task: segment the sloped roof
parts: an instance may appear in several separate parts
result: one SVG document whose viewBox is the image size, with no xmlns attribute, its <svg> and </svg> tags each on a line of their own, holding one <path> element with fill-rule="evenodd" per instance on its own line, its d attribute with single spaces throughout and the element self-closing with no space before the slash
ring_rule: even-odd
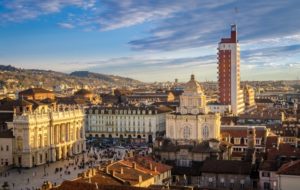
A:
<svg viewBox="0 0 300 190">
<path fill-rule="evenodd" d="M 0 131 L 0 138 L 14 138 L 13 133 L 13 131 L 11 130 L 6 130 L 4 131 Z"/>
<path fill-rule="evenodd" d="M 88 95 L 92 94 L 92 92 L 88 90 L 84 89 L 81 89 L 79 90 L 73 94 L 77 95 Z"/>
<path fill-rule="evenodd" d="M 205 161 L 204 162 L 201 171 L 207 173 L 229 174 L 237 174 L 250 175 L 251 173 L 251 162 L 240 161 L 236 160 L 207 160 Z"/>
<path fill-rule="evenodd" d="M 275 160 L 280 156 L 291 157 L 295 157 L 300 158 L 300 149 L 298 148 L 296 148 L 291 145 L 287 143 L 280 143 L 278 148 L 273 148 L 267 149 L 267 159 L 270 160 Z"/>
<path fill-rule="evenodd" d="M 255 102 L 258 103 L 274 103 L 272 100 L 268 99 L 255 99 Z"/>
<path fill-rule="evenodd" d="M 260 164 L 259 169 L 259 170 L 268 171 L 276 171 L 278 170 L 278 166 L 275 160 L 268 160 L 264 161 Z"/>
<path fill-rule="evenodd" d="M 128 159 L 131 161 L 132 161 L 136 162 L 139 165 L 143 167 L 143 168 L 147 170 L 147 172 L 151 172 L 150 163 L 154 169 L 156 166 L 157 172 L 162 173 L 163 173 L 171 169 L 172 167 L 168 165 L 164 164 L 154 161 L 151 157 L 141 156 L 136 156 Z"/>
<path fill-rule="evenodd" d="M 279 174 L 286 175 L 295 175 L 300 176 L 300 160 L 296 160 L 298 161 L 292 161 L 281 166 L 278 171 L 277 173 Z"/>
<path fill-rule="evenodd" d="M 41 88 L 29 88 L 29 89 L 19 92 L 20 95 L 30 95 L 38 93 L 52 93 L 54 92 Z"/>
<path fill-rule="evenodd" d="M 245 138 L 247 137 L 247 133 L 248 127 L 246 126 L 222 126 L 221 129 L 221 134 L 225 134 L 226 133 L 230 134 L 230 137 L 241 137 Z M 256 137 L 261 138 L 266 136 L 267 134 L 267 128 L 262 126 L 257 126 L 259 127 L 255 127 L 255 129 Z"/>
</svg>

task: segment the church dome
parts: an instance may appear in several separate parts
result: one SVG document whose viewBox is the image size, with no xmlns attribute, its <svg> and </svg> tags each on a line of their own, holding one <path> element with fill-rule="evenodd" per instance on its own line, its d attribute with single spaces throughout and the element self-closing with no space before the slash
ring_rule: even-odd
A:
<svg viewBox="0 0 300 190">
<path fill-rule="evenodd" d="M 195 80 L 195 77 L 192 73 L 190 81 L 186 83 L 185 87 L 185 91 L 194 92 L 198 93 L 201 92 L 202 92 L 202 88 L 200 84 Z"/>
</svg>

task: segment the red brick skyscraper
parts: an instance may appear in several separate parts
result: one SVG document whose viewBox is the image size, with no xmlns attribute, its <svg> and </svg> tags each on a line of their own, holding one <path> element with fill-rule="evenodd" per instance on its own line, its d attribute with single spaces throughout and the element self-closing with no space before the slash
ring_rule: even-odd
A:
<svg viewBox="0 0 300 190">
<path fill-rule="evenodd" d="M 219 44 L 218 51 L 219 49 L 218 56 L 218 72 L 219 76 L 218 80 L 219 84 L 219 103 L 227 105 L 231 105 L 232 113 L 236 115 L 244 111 L 243 92 L 240 88 L 240 47 L 237 38 L 237 29 L 236 25 L 231 25 L 231 38 L 222 38 Z"/>
</svg>

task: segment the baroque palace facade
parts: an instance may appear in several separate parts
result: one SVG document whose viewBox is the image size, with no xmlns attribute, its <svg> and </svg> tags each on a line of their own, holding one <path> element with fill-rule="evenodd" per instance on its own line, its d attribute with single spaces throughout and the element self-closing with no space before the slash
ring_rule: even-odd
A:
<svg viewBox="0 0 300 190">
<path fill-rule="evenodd" d="M 139 139 L 142 141 L 153 142 L 155 139 L 158 133 L 165 131 L 165 127 L 166 113 L 170 111 L 169 109 L 158 108 L 150 106 L 140 107 L 125 105 L 126 106 L 104 107 L 101 106 L 97 107 L 93 107 L 87 110 L 86 131 L 86 136 L 101 137 L 106 138 L 129 139 Z"/>
<path fill-rule="evenodd" d="M 220 128 L 221 124 L 220 119 L 220 114 L 216 113 L 208 113 L 208 109 L 206 105 L 206 97 L 199 83 L 195 79 L 194 75 L 191 75 L 190 82 L 186 83 L 184 93 L 180 97 L 180 105 L 175 112 L 168 114 L 166 120 L 166 137 L 174 141 L 184 143 L 188 141 L 195 141 L 199 143 L 205 140 L 214 139 L 220 139 Z"/>
<path fill-rule="evenodd" d="M 184 88 L 184 92 L 180 97 L 180 104 L 174 112 L 166 114 L 166 138 L 158 139 L 157 140 L 154 147 L 154 154 L 163 161 L 175 167 L 197 167 L 202 162 L 207 159 L 229 159 L 231 150 L 230 144 L 220 141 L 221 138 L 220 133 L 221 119 L 219 113 L 213 113 L 209 112 L 206 103 L 206 97 L 200 84 L 195 79 L 194 75 L 192 75 L 190 81 L 185 84 Z"/>
<path fill-rule="evenodd" d="M 30 167 L 56 161 L 76 154 L 82 153 L 85 149 L 84 113 L 83 109 L 78 106 L 74 106 L 56 105 L 56 103 L 48 100 L 44 101 L 29 100 L 19 99 L 14 110 L 14 117 L 12 122 L 8 122 L 8 128 L 12 129 L 14 137 L 13 161 L 15 166 L 22 167 Z"/>
</svg>

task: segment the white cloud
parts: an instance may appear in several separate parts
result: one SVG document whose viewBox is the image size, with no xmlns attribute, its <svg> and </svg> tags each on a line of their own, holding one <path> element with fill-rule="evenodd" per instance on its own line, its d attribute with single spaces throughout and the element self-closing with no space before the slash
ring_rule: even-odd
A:
<svg viewBox="0 0 300 190">
<path fill-rule="evenodd" d="M 1 22 L 3 23 L 10 22 L 21 22 L 21 21 L 33 19 L 43 15 L 51 14 L 59 12 L 64 8 L 70 6 L 75 6 L 83 9 L 87 9 L 91 8 L 96 5 L 96 1 L 94 0 L 25 0 L 27 1 L 21 0 L 3 0 L 2 5 L 6 12 L 0 13 Z"/>
<path fill-rule="evenodd" d="M 74 28 L 75 26 L 69 23 L 58 23 L 59 26 L 63 28 L 70 29 Z"/>
</svg>

